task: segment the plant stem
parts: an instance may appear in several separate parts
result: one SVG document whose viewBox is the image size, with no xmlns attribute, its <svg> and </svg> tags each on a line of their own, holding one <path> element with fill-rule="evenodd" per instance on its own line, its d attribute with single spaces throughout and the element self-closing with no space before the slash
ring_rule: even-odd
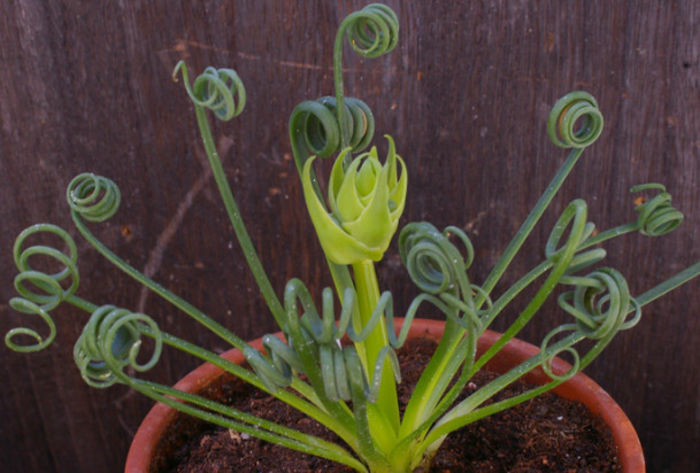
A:
<svg viewBox="0 0 700 473">
<path fill-rule="evenodd" d="M 79 214 L 75 211 L 71 211 L 72 218 L 76 227 L 85 239 L 111 263 L 138 282 L 163 298 L 184 312 L 198 322 L 229 343 L 233 346 L 241 350 L 248 345 L 246 342 L 232 332 L 185 300 L 174 294 L 156 282 L 144 275 L 127 263 L 114 253 L 93 235 L 81 219 Z"/>
<path fill-rule="evenodd" d="M 437 402 L 434 396 L 443 394 L 438 385 L 440 380 L 450 362 L 455 360 L 455 351 L 464 333 L 464 329 L 448 318 L 445 322 L 445 328 L 442 336 L 434 353 L 420 377 L 407 406 L 402 419 L 399 434 L 402 438 L 411 434 L 429 415 L 432 408 Z"/>
<path fill-rule="evenodd" d="M 487 295 L 491 292 L 546 209 L 582 154 L 583 148 L 572 150 L 516 234 L 481 287 Z M 404 434 L 417 427 L 426 417 L 423 412 L 427 406 L 427 400 L 413 401 L 413 398 L 407 409 L 401 430 Z M 446 356 L 454 356 L 454 351 L 465 331 L 462 327 L 455 326 L 446 340 L 442 340 L 438 347 L 440 353 L 439 360 Z M 475 305 L 477 311 L 486 301 L 482 294 L 476 294 Z M 524 284 L 517 286 L 513 292 L 517 294 L 522 288 L 537 276 L 533 272 Z M 438 380 L 431 377 L 425 380 L 426 385 L 435 386 Z M 431 364 L 435 364 L 434 368 L 428 365 L 438 373 L 444 370 L 444 366 L 438 367 L 431 359 Z M 488 316 L 484 329 L 492 321 L 494 317 Z M 422 387 L 421 392 L 426 393 L 427 387 Z M 513 298 L 515 294 L 510 294 L 507 299 Z M 542 272 L 548 268 L 539 268 Z M 514 328 L 516 334 L 519 328 Z M 529 316 L 535 315 L 533 311 Z"/>
<path fill-rule="evenodd" d="M 96 310 L 98 306 L 76 295 L 72 295 L 64 300 L 69 303 L 75 307 L 80 309 L 86 312 L 91 313 Z"/>
<path fill-rule="evenodd" d="M 399 425 L 399 417 L 398 402 L 395 385 L 393 369 L 390 363 L 385 359 L 377 402 L 369 404 L 368 412 L 370 424 L 374 427 L 381 425 L 382 429 L 374 428 L 372 433 L 378 441 L 378 437 L 395 438 Z M 380 297 L 379 287 L 373 261 L 366 260 L 352 265 L 357 289 L 357 295 L 360 319 L 359 324 L 355 323 L 355 330 L 359 332 L 359 328 L 364 326 L 369 322 Z M 375 363 L 381 350 L 388 345 L 388 337 L 383 315 L 380 321 L 365 341 L 356 343 L 365 347 L 368 363 L 367 378 L 372 379 L 376 368 Z M 391 447 L 386 444 L 382 447 Z"/>
<path fill-rule="evenodd" d="M 640 229 L 638 222 L 632 222 L 611 228 L 587 239 L 578 249 L 581 250 L 601 243 L 608 240 Z"/>
<path fill-rule="evenodd" d="M 346 123 L 344 99 L 344 90 L 342 65 L 343 39 L 348 26 L 352 23 L 358 14 L 356 12 L 347 16 L 341 23 L 336 35 L 333 52 L 333 70 L 334 86 L 336 97 L 336 110 L 339 128 L 341 136 L 341 149 L 347 148 L 349 140 L 349 136 L 348 124 Z M 349 164 L 352 158 L 351 153 L 348 153 L 343 164 Z"/>
<path fill-rule="evenodd" d="M 280 327 L 282 327 L 284 310 L 265 272 L 245 226 L 227 180 L 213 140 L 205 108 L 195 104 L 196 117 L 208 159 L 218 188 L 238 240 L 250 269 L 271 312 Z"/>
<path fill-rule="evenodd" d="M 572 150 L 566 160 L 559 169 L 550 183 L 512 240 L 509 244 L 483 284 L 482 288 L 488 295 L 498 282 L 528 236 L 545 211 L 582 154 L 584 148 L 578 148 Z M 478 308 L 484 303 L 483 297 L 477 295 L 476 304 Z"/>
<path fill-rule="evenodd" d="M 566 271 L 577 250 L 577 245 L 585 230 L 587 214 L 585 203 L 577 199 L 571 203 L 565 211 L 574 214 L 568 242 L 563 246 L 560 254 L 550 273 L 532 299 L 518 317 L 502 335 L 477 361 L 474 366 L 473 371 L 477 371 L 499 352 L 507 342 L 513 338 L 523 328 L 542 306 Z"/>
<path fill-rule="evenodd" d="M 542 352 L 522 363 L 489 383 L 452 408 L 439 422 L 424 439 L 420 448 L 424 450 L 447 434 L 468 423 L 464 420 L 475 408 L 513 382 L 542 363 L 548 353 Z M 572 345 L 584 338 L 582 334 L 575 332 L 549 347 L 548 352 L 555 352 L 562 347 Z M 536 388 L 537 393 L 532 395 L 531 397 L 553 388 L 565 381 L 557 380 L 546 384 L 540 388 Z M 589 362 L 605 347 L 598 347 L 599 343 L 583 359 Z M 498 412 L 528 399 L 519 399 L 518 402 L 508 403 L 509 400 L 499 405 Z M 475 372 L 479 369 L 475 365 L 471 371 Z M 589 357 L 594 350 L 596 355 Z"/>
<path fill-rule="evenodd" d="M 673 276 L 662 283 L 643 293 L 635 298 L 639 305 L 643 306 L 659 298 L 668 292 L 684 284 L 691 279 L 700 275 L 700 262 L 698 262 Z"/>
</svg>

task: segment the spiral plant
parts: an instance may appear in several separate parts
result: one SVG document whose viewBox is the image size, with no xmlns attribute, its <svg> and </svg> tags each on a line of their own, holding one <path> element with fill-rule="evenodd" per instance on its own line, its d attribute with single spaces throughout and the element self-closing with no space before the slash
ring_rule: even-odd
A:
<svg viewBox="0 0 700 473">
<path fill-rule="evenodd" d="M 599 265 L 606 254 L 599 244 L 632 231 L 654 238 L 674 230 L 683 220 L 663 185 L 654 183 L 632 187 L 632 192 L 656 193 L 637 206 L 635 221 L 598 232 L 588 219 L 586 203 L 578 198 L 565 207 L 548 236 L 542 261 L 498 295 L 494 289 L 582 154 L 600 135 L 604 119 L 595 99 L 583 90 L 568 93 L 553 106 L 546 129 L 554 145 L 572 150 L 485 280 L 475 283 L 467 274 L 476 252 L 468 236 L 456 225 L 441 230 L 427 222 L 410 222 L 398 234 L 399 255 L 419 293 L 407 308 L 402 329 L 397 334 L 392 293 L 380 290 L 374 266 L 388 248 L 404 208 L 408 182 L 406 167 L 390 135 L 387 156 L 383 163 L 372 143 L 375 127 L 374 114 L 363 100 L 343 95 L 342 54 L 345 40 L 358 55 L 371 59 L 391 52 L 399 41 L 397 15 L 386 5 L 372 4 L 344 18 L 336 35 L 334 53 L 334 95 L 302 102 L 292 112 L 289 122 L 291 146 L 309 213 L 323 249 L 336 289 L 323 288 L 319 309 L 309 289 L 298 279 L 289 280 L 281 298 L 275 293 L 244 224 L 215 147 L 207 110 L 224 123 L 240 115 L 247 101 L 244 84 L 235 70 L 209 67 L 191 83 L 184 61 L 174 66 L 173 79 L 181 79 L 194 108 L 205 151 L 225 207 L 248 264 L 269 309 L 285 337 L 264 336 L 264 352 L 258 351 L 210 316 L 129 265 L 94 236 L 87 222 L 104 222 L 117 212 L 122 198 L 118 186 L 108 178 L 89 173 L 80 174 L 69 183 L 66 195 L 72 218 L 79 233 L 111 263 L 243 353 L 249 367 L 239 366 L 160 328 L 152 317 L 110 304 L 99 305 L 79 297 L 78 247 L 68 232 L 50 223 L 31 226 L 19 235 L 14 246 L 14 260 L 19 272 L 14 281 L 18 296 L 8 302 L 20 315 L 37 316 L 46 329 L 14 328 L 5 335 L 5 344 L 16 352 L 44 350 L 56 336 L 56 326 L 49 313 L 64 301 L 91 314 L 74 347 L 74 360 L 85 382 L 98 388 L 122 383 L 154 400 L 210 422 L 293 449 L 335 461 L 362 473 L 424 472 L 446 436 L 469 423 L 522 402 L 560 385 L 590 364 L 619 331 L 635 326 L 645 305 L 700 273 L 699 262 L 646 292 L 633 297 L 621 272 Z M 164 345 L 179 349 L 227 371 L 323 424 L 343 441 L 341 445 L 141 377 L 157 364 Z M 571 316 L 570 322 L 552 329 L 542 340 L 540 353 L 462 399 L 461 393 L 471 377 L 529 322 L 556 290 L 558 306 Z M 427 312 L 445 314 L 445 331 L 417 384 L 402 414 L 399 409 L 396 385 L 401 379 L 396 353 L 405 341 L 412 319 L 427 305 Z M 499 340 L 481 356 L 476 355 L 477 339 L 518 295 L 528 288 L 534 294 Z M 548 383 L 494 403 L 485 403 L 503 388 L 538 366 L 551 378 Z M 44 245 L 27 246 L 28 239 L 41 232 L 58 237 L 64 250 Z M 61 266 L 54 274 L 33 268 L 29 261 L 39 254 Z M 327 185 L 321 186 L 314 167 L 335 156 Z M 553 370 L 552 358 L 565 353 L 573 361 L 567 373 Z M 139 356 L 145 338 L 151 339 L 149 354 Z"/>
</svg>

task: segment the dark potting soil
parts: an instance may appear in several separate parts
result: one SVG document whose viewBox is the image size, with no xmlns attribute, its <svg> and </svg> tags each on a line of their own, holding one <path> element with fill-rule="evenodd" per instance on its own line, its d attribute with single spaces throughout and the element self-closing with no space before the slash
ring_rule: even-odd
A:
<svg viewBox="0 0 700 473">
<path fill-rule="evenodd" d="M 451 434 L 438 451 L 429 473 L 524 473 L 547 472 L 580 473 L 603 473 L 620 471 L 612 436 L 605 424 L 587 410 L 583 404 L 566 400 L 549 393 L 501 413 L 488 417 Z M 236 432 L 210 425 L 178 413 L 171 429 L 161 441 L 150 473 L 348 473 L 353 469 L 323 459 L 289 450 Z M 317 436 L 342 443 L 333 433 L 278 400 L 228 375 L 223 375 L 201 394 L 218 400 L 237 408 Z M 399 401 L 403 407 L 436 345 L 432 340 L 417 339 L 409 342 L 399 353 L 403 381 L 399 386 Z M 468 395 L 497 375 L 482 371 L 475 376 L 464 390 Z M 494 400 L 510 397 L 527 389 L 525 384 L 510 386 L 496 396 Z"/>
</svg>

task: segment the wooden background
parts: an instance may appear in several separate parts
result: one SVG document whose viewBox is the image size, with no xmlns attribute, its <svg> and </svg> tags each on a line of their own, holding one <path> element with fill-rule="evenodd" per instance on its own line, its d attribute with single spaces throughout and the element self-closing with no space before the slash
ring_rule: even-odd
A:
<svg viewBox="0 0 700 473">
<path fill-rule="evenodd" d="M 152 314 L 164 329 L 220 351 L 223 344 L 108 265 L 75 233 L 63 195 L 68 181 L 79 172 L 92 171 L 116 180 L 124 196 L 122 208 L 110 221 L 92 228 L 118 254 L 249 339 L 276 330 L 245 267 L 210 174 L 206 169 L 192 107 L 180 83 L 170 81 L 170 71 L 184 57 L 197 73 L 208 65 L 236 68 L 247 85 L 249 100 L 245 113 L 215 130 L 230 181 L 277 292 L 289 277 L 302 277 L 317 295 L 329 281 L 302 199 L 300 185 L 290 155 L 286 118 L 298 102 L 332 93 L 331 58 L 335 28 L 346 14 L 364 5 L 358 1 L 172 1 L 6 0 L 0 4 L 0 252 L 0 334 L 24 321 L 7 306 L 15 271 L 10 257 L 13 239 L 25 226 L 43 220 L 67 227 L 80 243 L 81 295 L 99 304 L 111 303 Z M 583 88 L 596 95 L 606 121 L 601 139 L 589 149 L 503 282 L 511 282 L 541 260 L 544 242 L 557 215 L 573 197 L 587 199 L 590 219 L 602 229 L 635 219 L 629 187 L 650 180 L 664 182 L 687 219 L 678 231 L 660 240 L 632 235 L 608 245 L 608 263 L 625 273 L 636 294 L 700 258 L 700 136 L 698 2 L 647 1 L 526 2 L 389 1 L 400 17 L 401 37 L 396 51 L 378 59 L 363 61 L 346 50 L 346 89 L 371 105 L 377 119 L 377 144 L 384 151 L 383 133 L 392 133 L 410 172 L 410 191 L 404 222 L 426 219 L 441 227 L 452 223 L 467 229 L 478 251 L 469 277 L 480 283 L 566 155 L 546 139 L 545 124 L 551 105 L 565 92 Z M 88 316 L 68 306 L 55 311 L 59 333 L 54 344 L 43 352 L 26 356 L 0 347 L 0 463 L 6 472 L 120 472 L 131 437 L 152 403 L 119 386 L 97 391 L 84 385 L 72 361 L 72 346 Z M 619 335 L 602 357 L 586 371 L 621 403 L 639 432 L 651 472 L 691 472 L 699 465 L 700 280 L 647 307 L 640 325 Z M 405 309 L 413 293 L 393 245 L 379 271 L 383 288 L 393 288 L 400 308 Z M 198 364 L 196 360 L 167 351 L 152 378 L 171 384 Z M 554 312 L 541 314 L 522 335 L 535 343 L 564 316 Z"/>
</svg>

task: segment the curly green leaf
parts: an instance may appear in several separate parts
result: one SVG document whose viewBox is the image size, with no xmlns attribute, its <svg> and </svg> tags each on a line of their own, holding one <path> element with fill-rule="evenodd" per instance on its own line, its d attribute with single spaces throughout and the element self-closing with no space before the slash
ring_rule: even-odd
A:
<svg viewBox="0 0 700 473">
<path fill-rule="evenodd" d="M 74 360 L 87 384 L 94 387 L 105 388 L 121 380 L 119 375 L 127 366 L 139 372 L 150 370 L 158 361 L 162 350 L 163 337 L 155 321 L 147 315 L 133 312 L 110 305 L 104 305 L 95 310 L 73 348 Z M 137 360 L 141 349 L 143 328 L 147 327 L 155 342 L 151 356 L 144 364 Z"/>
<path fill-rule="evenodd" d="M 678 227 L 683 222 L 683 214 L 672 206 L 671 201 L 671 196 L 666 190 L 664 185 L 656 183 L 649 183 L 631 187 L 630 192 L 634 193 L 649 190 L 656 190 L 660 191 L 657 195 L 634 208 L 639 213 L 637 224 L 642 234 L 646 236 L 656 237 L 669 233 Z"/>
<path fill-rule="evenodd" d="M 34 329 L 27 327 L 16 327 L 6 333 L 5 342 L 8 347 L 18 352 L 33 352 L 42 350 L 51 344 L 56 335 L 56 326 L 49 313 L 62 302 L 72 297 L 79 285 L 79 275 L 77 265 L 77 248 L 73 238 L 63 229 L 53 224 L 37 224 L 27 228 L 17 236 L 13 249 L 14 261 L 19 272 L 13 282 L 20 297 L 10 299 L 10 306 L 19 313 L 38 316 L 48 327 L 48 335 L 42 336 Z M 51 246 L 43 245 L 34 245 L 24 248 L 27 238 L 41 234 L 56 235 L 67 248 L 67 253 Z M 59 265 L 61 269 L 53 273 L 49 273 L 34 267 L 29 263 L 32 257 L 48 258 Z M 36 342 L 32 344 L 18 343 L 15 339 L 20 336 L 28 336 Z"/>
<path fill-rule="evenodd" d="M 176 65 L 172 74 L 173 80 L 177 81 L 177 74 L 181 71 L 187 93 L 195 105 L 210 109 L 221 121 L 227 121 L 243 112 L 246 101 L 246 91 L 242 81 L 235 70 L 227 68 L 221 68 L 207 67 L 194 81 L 192 85 L 189 84 L 187 66 L 181 59 Z"/>
<path fill-rule="evenodd" d="M 596 141 L 603 129 L 603 116 L 594 97 L 585 91 L 575 91 L 567 94 L 557 101 L 550 114 L 547 124 L 547 130 L 550 138 L 555 145 L 566 148 L 583 148 L 589 146 Z M 577 127 L 578 120 L 583 120 L 582 126 Z"/>
</svg>

